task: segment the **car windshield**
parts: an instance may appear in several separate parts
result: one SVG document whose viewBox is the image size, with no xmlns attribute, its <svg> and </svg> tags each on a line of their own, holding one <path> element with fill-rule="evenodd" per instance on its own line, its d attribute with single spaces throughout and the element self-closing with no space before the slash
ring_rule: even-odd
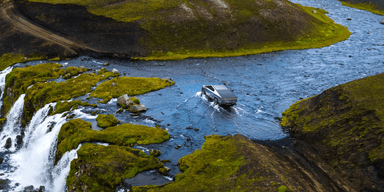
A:
<svg viewBox="0 0 384 192">
<path fill-rule="evenodd" d="M 237 97 L 232 93 L 233 92 L 227 89 L 223 90 L 224 89 L 220 90 L 217 90 L 217 91 L 220 95 L 222 98 L 229 97 Z"/>
</svg>

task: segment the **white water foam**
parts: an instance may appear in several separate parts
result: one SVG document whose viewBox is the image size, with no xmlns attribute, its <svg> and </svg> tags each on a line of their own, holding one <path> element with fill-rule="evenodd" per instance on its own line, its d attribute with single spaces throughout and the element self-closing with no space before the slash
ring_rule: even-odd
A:
<svg viewBox="0 0 384 192">
<path fill-rule="evenodd" d="M 21 118 L 23 113 L 24 105 L 24 100 L 25 94 L 22 94 L 14 104 L 11 109 L 7 117 L 7 119 L 6 123 L 3 127 L 3 130 L 0 135 L 0 146 L 2 151 L 6 150 L 4 147 L 8 138 L 11 138 L 12 142 L 11 146 L 8 150 L 13 151 L 17 150 L 16 149 L 15 144 L 17 135 L 21 135 Z"/>
<path fill-rule="evenodd" d="M 19 184 L 15 191 L 20 191 L 26 186 L 33 185 L 34 187 L 45 186 L 48 191 L 64 191 L 62 190 L 51 190 L 53 189 L 65 187 L 65 179 L 64 175 L 69 173 L 69 165 L 62 165 L 66 163 L 58 163 L 56 167 L 54 165 L 54 159 L 56 151 L 56 140 L 61 127 L 66 121 L 66 117 L 61 117 L 63 114 L 57 114 L 53 116 L 48 116 L 49 108 L 51 104 L 47 104 L 44 108 L 40 109 L 33 117 L 30 124 L 26 130 L 25 142 L 22 148 L 14 154 L 11 155 L 9 164 L 13 167 L 13 171 L 6 176 L 7 178 L 11 180 L 13 187 L 17 182 Z M 72 155 L 66 153 L 60 161 L 73 160 L 66 156 L 74 157 Z M 68 171 L 64 168 L 68 166 Z"/>
<path fill-rule="evenodd" d="M 107 104 L 111 104 L 116 103 L 118 99 L 116 98 L 114 98 L 110 100 Z"/>
<path fill-rule="evenodd" d="M 0 96 L 0 100 L 2 100 L 4 95 L 5 90 L 6 76 L 8 74 L 12 71 L 13 67 L 9 67 L 4 70 L 0 72 L 0 88 L 1 92 Z M 1 112 L 1 108 L 3 104 L 3 102 L 0 102 L 0 110 Z"/>
</svg>

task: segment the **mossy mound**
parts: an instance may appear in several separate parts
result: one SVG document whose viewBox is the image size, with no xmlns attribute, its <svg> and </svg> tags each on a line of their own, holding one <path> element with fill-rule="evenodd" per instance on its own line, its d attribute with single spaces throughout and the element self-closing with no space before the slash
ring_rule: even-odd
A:
<svg viewBox="0 0 384 192">
<path fill-rule="evenodd" d="M 73 149 L 76 149 L 79 144 L 85 142 L 104 142 L 116 145 L 123 146 L 130 146 L 136 143 L 138 144 L 142 144 L 161 143 L 166 140 L 169 139 L 169 135 L 167 131 L 157 128 L 142 126 L 143 125 L 124 124 L 117 126 L 108 128 L 102 131 L 98 131 L 92 130 L 92 126 L 90 122 L 87 122 L 80 119 L 73 119 L 64 124 L 61 129 L 58 136 L 58 141 L 57 150 L 55 158 L 55 163 L 59 160 L 64 153 Z"/>
<path fill-rule="evenodd" d="M 148 92 L 158 90 L 163 88 L 174 84 L 174 82 L 163 79 L 153 77 L 149 78 L 139 77 L 118 77 L 111 80 L 101 83 L 90 95 L 90 97 L 94 97 L 103 99 L 102 103 L 107 103 L 110 99 L 119 97 L 120 96 L 126 94 L 130 96 L 143 94 Z M 141 101 L 133 99 L 134 104 Z M 116 86 L 111 86 L 113 82 Z"/>
<path fill-rule="evenodd" d="M 97 126 L 104 128 L 116 126 L 120 121 L 117 119 L 116 119 L 114 115 L 110 114 L 99 114 L 96 119 L 97 123 Z"/>
<path fill-rule="evenodd" d="M 293 157 L 283 156 L 283 153 L 278 153 L 273 151 L 267 147 L 256 143 L 241 135 L 229 136 L 226 137 L 214 135 L 212 136 L 207 136 L 204 144 L 201 150 L 196 150 L 190 155 L 182 157 L 179 161 L 180 169 L 184 172 L 176 175 L 174 182 L 161 186 L 132 187 L 131 191 L 135 192 L 142 191 L 230 191 L 285 191 L 284 189 L 291 191 L 338 191 L 331 188 L 331 184 L 327 184 L 321 183 L 324 177 L 320 177 L 315 181 L 314 176 L 307 172 L 298 164 L 293 163 Z"/>
<path fill-rule="evenodd" d="M 384 73 L 354 81 L 329 89 L 317 96 L 296 103 L 283 113 L 282 126 L 292 128 L 292 132 L 293 136 L 308 143 L 312 146 L 333 166 L 336 171 L 340 172 L 350 181 L 355 184 L 358 191 L 374 191 L 379 188 L 384 189 L 384 90 L 383 86 L 384 80 Z"/>
<path fill-rule="evenodd" d="M 23 63 L 28 61 L 39 60 L 45 59 L 46 57 L 34 54 L 29 57 L 23 54 L 9 53 L 5 53 L 7 54 L 3 54 L 0 58 L 0 69 L 1 71 L 7 68 L 8 67 L 13 65 L 17 63 Z"/>
<path fill-rule="evenodd" d="M 92 91 L 92 87 L 96 85 L 96 83 L 102 80 L 112 77 L 117 76 L 111 72 L 104 72 L 106 73 L 95 75 L 97 74 L 89 73 L 82 74 L 76 78 L 72 78 L 63 82 L 56 83 L 55 81 L 47 83 L 38 83 L 26 91 L 26 95 L 25 99 L 23 124 L 29 122 L 33 115 L 35 111 L 41 108 L 46 104 L 59 101 L 66 100 L 84 95 Z"/>
<path fill-rule="evenodd" d="M 64 113 L 62 112 L 68 111 L 75 108 L 76 107 L 80 105 L 81 106 L 90 106 L 96 108 L 97 106 L 97 104 L 90 104 L 86 102 L 82 102 L 81 100 L 77 100 L 73 101 L 69 101 L 71 102 L 66 101 L 62 102 L 63 101 L 57 101 L 56 105 L 55 106 L 55 110 L 51 112 L 50 116 L 51 115 L 54 115 L 60 113 Z"/>
<path fill-rule="evenodd" d="M 342 3 L 342 5 L 347 6 L 358 9 L 366 10 L 379 15 L 384 15 L 384 2 L 381 0 L 340 0 Z"/>
<path fill-rule="evenodd" d="M 350 35 L 348 29 L 335 23 L 326 16 L 323 10 L 300 6 L 285 0 L 211 0 L 207 1 L 187 0 L 174 0 L 162 1 L 150 0 L 146 1 L 96 0 L 89 0 L 85 1 L 79 0 L 27 0 L 31 2 L 49 3 L 54 5 L 69 4 L 83 6 L 94 18 L 102 20 L 100 16 L 112 19 L 122 27 L 128 25 L 136 29 L 135 34 L 130 33 L 126 38 L 133 39 L 126 47 L 115 40 L 107 44 L 117 44 L 126 55 L 131 55 L 133 59 L 159 60 L 184 59 L 190 57 L 215 57 L 236 56 L 291 49 L 300 49 L 326 46 L 347 39 Z M 66 21 L 53 13 L 41 13 L 31 10 L 31 18 L 35 18 L 36 22 L 40 22 L 55 29 L 60 26 L 56 20 Z M 51 15 L 48 17 L 57 18 L 53 22 L 49 19 L 42 18 L 43 14 Z M 96 41 L 96 37 L 87 41 Z M 31 7 L 29 3 L 24 7 Z M 138 53 L 132 55 L 132 51 Z M 115 34 L 121 36 L 120 32 Z M 44 6 L 40 4 L 36 6 Z"/>
<path fill-rule="evenodd" d="M 22 68 L 16 68 L 11 71 L 6 77 L 6 82 L 5 89 L 6 93 L 4 96 L 4 107 L 2 108 L 2 112 L 3 116 L 8 113 L 12 106 L 14 102 L 18 99 L 21 94 L 25 93 L 30 86 L 40 82 L 44 82 L 49 79 L 56 79 L 65 74 L 68 68 L 70 68 L 73 74 L 77 75 L 89 69 L 85 69 L 87 68 L 81 69 L 76 67 L 67 67 L 65 70 L 61 69 L 62 65 L 54 63 L 48 63 L 44 64 L 41 64 L 33 66 L 29 66 Z"/>
<path fill-rule="evenodd" d="M 106 146 L 98 145 L 87 143 L 82 146 L 77 152 L 78 158 L 72 161 L 70 171 L 66 181 L 69 191 L 95 191 L 114 192 L 117 185 L 121 183 L 123 179 L 134 177 L 138 172 L 162 167 L 163 165 L 159 160 L 149 155 L 145 155 L 141 150 L 133 149 L 129 147 L 112 145 Z"/>
</svg>

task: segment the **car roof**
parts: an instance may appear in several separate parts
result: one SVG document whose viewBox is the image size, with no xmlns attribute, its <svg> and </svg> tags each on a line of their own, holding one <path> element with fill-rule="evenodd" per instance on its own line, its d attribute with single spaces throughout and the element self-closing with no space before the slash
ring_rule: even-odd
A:
<svg viewBox="0 0 384 192">
<path fill-rule="evenodd" d="M 217 90 L 227 90 L 229 89 L 225 86 L 223 85 L 211 85 Z"/>
</svg>

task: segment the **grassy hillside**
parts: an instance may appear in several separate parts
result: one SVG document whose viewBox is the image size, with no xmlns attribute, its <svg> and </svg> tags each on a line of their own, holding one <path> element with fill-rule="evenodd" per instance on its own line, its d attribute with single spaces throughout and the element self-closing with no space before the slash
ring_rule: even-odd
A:
<svg viewBox="0 0 384 192">
<path fill-rule="evenodd" d="M 342 172 L 346 179 L 359 185 L 359 190 L 370 190 L 374 191 L 378 188 L 383 188 L 384 168 L 384 80 L 384 73 L 379 75 L 368 77 L 347 83 L 330 89 L 317 96 L 296 103 L 283 113 L 282 126 L 292 128 L 292 135 L 298 139 L 303 140 L 312 145 L 337 171 Z"/>
<path fill-rule="evenodd" d="M 141 32 L 132 32 L 137 39 L 135 51 L 140 50 L 140 54 L 131 57 L 136 59 L 151 60 L 159 60 L 182 59 L 190 57 L 215 57 L 236 56 L 291 49 L 300 49 L 326 46 L 347 39 L 350 34 L 347 28 L 334 23 L 325 14 L 323 10 L 300 6 L 285 0 L 208 0 L 204 1 L 190 0 L 150 0 L 132 1 L 110 0 L 88 0 L 84 1 L 76 0 L 27 0 L 30 2 L 49 3 L 57 6 L 67 4 L 82 6 L 94 16 L 87 16 L 97 22 L 98 16 L 114 19 L 121 26 L 134 23 L 138 25 Z M 60 16 L 53 13 L 42 12 L 34 11 L 34 18 L 49 27 L 62 26 L 59 22 L 65 22 L 64 15 Z M 64 14 L 72 14 L 70 10 Z M 122 35 L 117 29 L 117 35 Z M 127 49 L 123 53 L 129 54 Z M 56 18 L 52 20 L 47 18 Z M 65 31 L 62 33 L 71 33 Z M 112 43 L 107 41 L 108 45 Z"/>
</svg>

